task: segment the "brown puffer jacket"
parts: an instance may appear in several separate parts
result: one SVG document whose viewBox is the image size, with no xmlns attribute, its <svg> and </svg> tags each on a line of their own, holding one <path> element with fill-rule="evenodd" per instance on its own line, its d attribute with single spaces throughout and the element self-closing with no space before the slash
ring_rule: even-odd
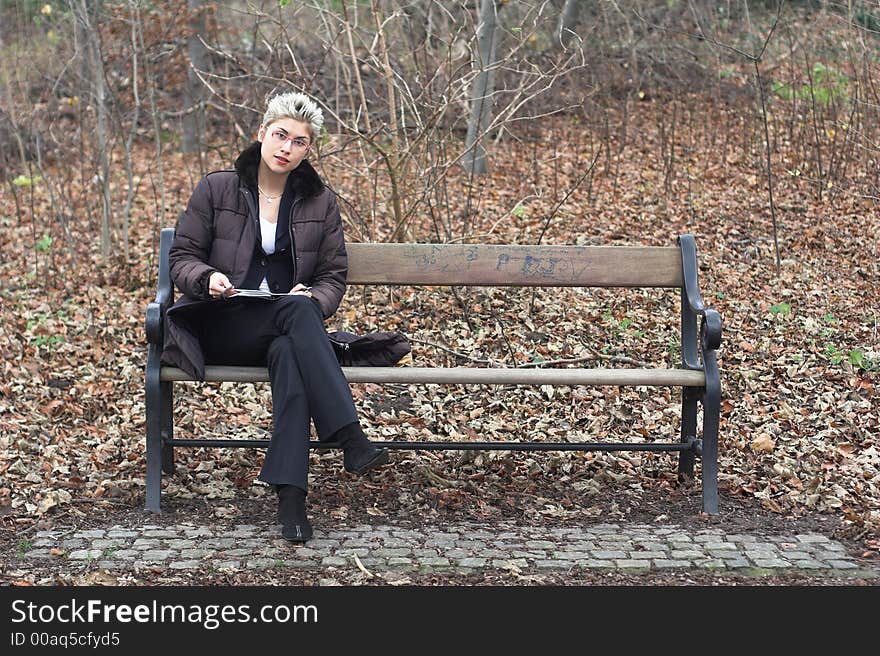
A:
<svg viewBox="0 0 880 656">
<path fill-rule="evenodd" d="M 178 222 L 169 257 L 171 280 L 183 295 L 166 314 L 162 362 L 181 368 L 198 379 L 204 379 L 204 357 L 198 339 L 187 320 L 188 312 L 197 311 L 197 304 L 221 302 L 209 297 L 208 280 L 213 271 L 225 272 L 234 286 L 240 286 L 247 275 L 260 232 L 256 200 L 256 174 L 260 156 L 260 142 L 255 142 L 244 151 L 235 162 L 235 171 L 221 171 L 210 173 L 199 182 Z M 295 283 L 308 285 L 325 318 L 330 317 L 337 309 L 346 291 L 347 257 L 340 214 L 335 196 L 325 185 L 308 161 L 304 160 L 291 174 L 288 183 L 296 191 L 289 221 Z"/>
</svg>

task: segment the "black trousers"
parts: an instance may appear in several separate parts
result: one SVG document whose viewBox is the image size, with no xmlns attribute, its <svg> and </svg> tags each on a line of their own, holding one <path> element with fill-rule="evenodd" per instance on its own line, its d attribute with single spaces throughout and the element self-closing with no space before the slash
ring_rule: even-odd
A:
<svg viewBox="0 0 880 656">
<path fill-rule="evenodd" d="M 258 480 L 272 484 L 292 484 L 307 490 L 310 420 L 314 422 L 318 439 L 326 441 L 342 427 L 358 420 L 349 385 L 342 372 L 327 336 L 320 310 L 315 302 L 302 294 L 270 300 L 245 298 L 211 302 L 200 317 L 199 335 L 207 364 L 267 366 L 271 383 L 273 425 L 272 436 Z"/>
</svg>

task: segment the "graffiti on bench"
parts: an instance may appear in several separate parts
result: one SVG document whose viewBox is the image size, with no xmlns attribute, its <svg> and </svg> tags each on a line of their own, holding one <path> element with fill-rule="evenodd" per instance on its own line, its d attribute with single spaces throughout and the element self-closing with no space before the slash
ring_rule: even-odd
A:
<svg viewBox="0 0 880 656">
<path fill-rule="evenodd" d="M 478 271 L 486 273 L 497 272 L 499 280 L 509 276 L 517 280 L 531 280 L 548 284 L 556 284 L 576 281 L 589 269 L 591 262 L 583 248 L 560 247 L 556 249 L 549 247 L 521 247 L 514 249 L 509 246 L 477 245 L 428 245 L 409 249 L 405 256 L 412 259 L 418 271 L 427 272 L 460 273 L 470 271 Z M 538 256 L 528 253 L 543 252 Z"/>
</svg>

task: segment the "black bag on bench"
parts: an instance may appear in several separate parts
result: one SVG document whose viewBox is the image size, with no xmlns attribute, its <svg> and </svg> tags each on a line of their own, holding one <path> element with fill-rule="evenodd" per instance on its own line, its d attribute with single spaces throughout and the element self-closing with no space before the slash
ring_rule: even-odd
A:
<svg viewBox="0 0 880 656">
<path fill-rule="evenodd" d="M 406 336 L 400 333 L 382 331 L 359 335 L 344 331 L 327 332 L 329 338 L 341 366 L 394 366 L 407 354 L 411 352 L 411 345 Z"/>
</svg>

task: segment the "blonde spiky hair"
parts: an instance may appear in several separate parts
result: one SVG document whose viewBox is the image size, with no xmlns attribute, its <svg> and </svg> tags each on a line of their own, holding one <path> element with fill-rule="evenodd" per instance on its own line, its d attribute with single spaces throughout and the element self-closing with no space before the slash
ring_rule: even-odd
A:
<svg viewBox="0 0 880 656">
<path fill-rule="evenodd" d="M 308 123 L 310 128 L 312 140 L 318 139 L 324 122 L 323 112 L 314 100 L 305 94 L 298 92 L 288 92 L 272 97 L 269 102 L 261 124 L 266 128 L 273 122 L 283 118 L 289 118 Z"/>
</svg>

